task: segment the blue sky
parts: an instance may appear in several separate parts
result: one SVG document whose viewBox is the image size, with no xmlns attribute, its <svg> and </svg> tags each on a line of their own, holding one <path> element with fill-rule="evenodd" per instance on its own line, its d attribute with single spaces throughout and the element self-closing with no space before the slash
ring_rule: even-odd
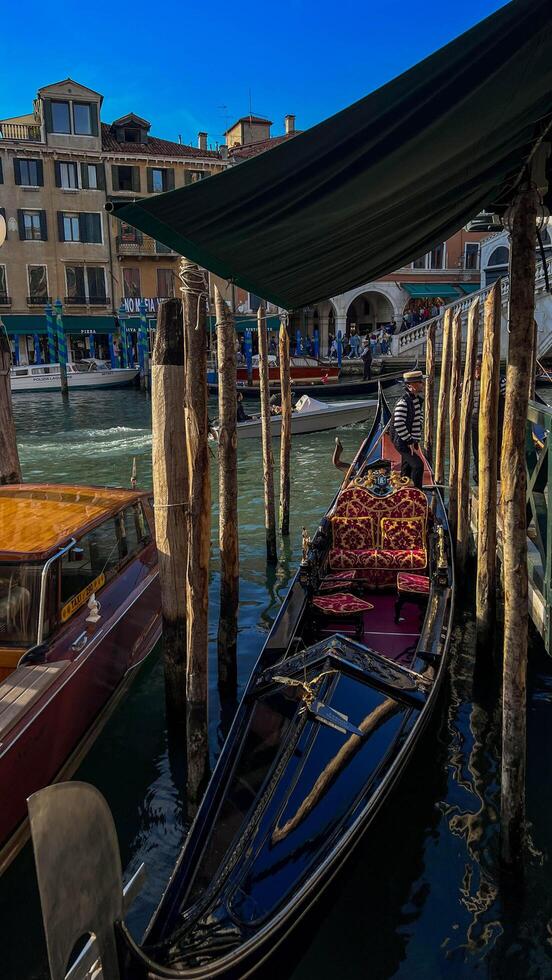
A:
<svg viewBox="0 0 552 980">
<path fill-rule="evenodd" d="M 4 0 L 2 20 L 3 54 L 0 63 L 0 118 L 29 112 L 37 88 L 69 76 L 104 95 L 102 118 L 107 122 L 131 110 L 151 121 L 153 135 L 195 143 L 198 130 L 207 130 L 210 142 L 221 141 L 226 124 L 249 111 L 250 91 L 252 111 L 274 121 L 273 136 L 283 131 L 283 115 L 294 112 L 298 128 L 306 129 L 383 84 L 504 5 L 503 0 L 470 0 L 470 4 L 452 4 L 445 0 L 281 0 L 249 0 L 237 3 L 142 0 L 118 4 L 117 0 L 99 0 L 86 4 L 58 0 L 55 5 L 30 0 L 26 3 Z"/>
</svg>

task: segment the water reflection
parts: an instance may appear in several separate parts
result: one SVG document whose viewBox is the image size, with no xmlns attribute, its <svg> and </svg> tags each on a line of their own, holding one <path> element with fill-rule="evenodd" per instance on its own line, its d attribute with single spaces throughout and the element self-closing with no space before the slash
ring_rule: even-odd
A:
<svg viewBox="0 0 552 980">
<path fill-rule="evenodd" d="M 461 608 L 454 637 L 450 682 L 443 689 L 439 708 L 396 792 L 314 914 L 302 924 L 277 976 L 302 980 L 339 976 L 341 980 L 400 978 L 406 980 L 493 978 L 552 977 L 552 904 L 549 863 L 552 840 L 552 686 L 548 659 L 533 653 L 529 681 L 527 808 L 534 853 L 528 864 L 523 887 L 508 884 L 498 875 L 499 719 L 496 696 L 500 680 L 497 666 L 481 671 L 490 684 L 481 684 L 475 670 L 473 621 Z M 159 899 L 187 829 L 185 749 L 180 734 L 166 731 L 162 671 L 159 659 L 152 659 L 145 667 L 77 775 L 96 784 L 109 800 L 118 830 L 123 862 L 130 873 L 143 860 L 149 869 L 146 885 L 128 920 L 133 933 L 139 937 Z M 139 486 L 151 485 L 149 403 L 141 392 L 97 392 L 73 393 L 67 406 L 55 395 L 20 396 L 14 402 L 25 479 L 112 484 L 129 482 L 133 456 L 137 457 Z M 320 433 L 294 440 L 292 455 L 292 534 L 288 542 L 279 541 L 279 563 L 272 569 L 266 567 L 260 448 L 252 441 L 239 447 L 240 585 L 238 680 L 241 692 L 280 605 L 300 556 L 301 525 L 313 533 L 341 478 L 330 464 L 336 433 Z M 8 980 L 47 980 L 47 970 L 32 857 L 28 846 L 0 881 L 0 915 L 3 927 L 2 978 Z M 213 563 L 210 590 L 210 727 L 211 765 L 216 761 L 235 706 L 219 704 L 215 670 L 219 580 L 216 559 L 217 481 L 213 464 Z M 353 454 L 363 430 L 358 428 L 339 431 L 347 458 Z"/>
</svg>

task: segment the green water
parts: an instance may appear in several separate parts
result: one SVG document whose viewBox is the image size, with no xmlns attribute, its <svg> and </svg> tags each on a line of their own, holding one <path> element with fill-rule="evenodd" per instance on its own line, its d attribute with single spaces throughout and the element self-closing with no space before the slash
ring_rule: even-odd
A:
<svg viewBox="0 0 552 980">
<path fill-rule="evenodd" d="M 552 905 L 549 851 L 552 846 L 552 686 L 548 661 L 536 650 L 532 656 L 529 728 L 528 804 L 533 852 L 523 886 L 502 880 L 498 870 L 498 777 L 499 717 L 493 671 L 475 670 L 473 622 L 468 608 L 471 580 L 460 583 L 460 607 L 455 631 L 451 675 L 435 720 L 397 793 L 330 891 L 315 920 L 302 927 L 293 945 L 291 963 L 279 969 L 278 977 L 305 980 L 316 975 L 328 980 L 338 972 L 341 979 L 495 978 L 552 977 Z M 127 921 L 137 937 L 162 893 L 187 828 L 182 747 L 170 737 L 165 726 L 162 673 L 158 657 L 153 655 L 76 775 L 94 783 L 105 794 L 116 820 L 124 868 L 129 872 L 145 861 L 149 878 Z M 139 487 L 151 486 L 150 404 L 142 392 L 130 391 L 73 394 L 67 407 L 57 395 L 17 396 L 15 412 L 25 480 L 128 485 L 134 456 L 137 460 Z M 335 433 L 319 433 L 293 439 L 291 537 L 281 546 L 277 569 L 266 570 L 260 446 L 251 439 L 239 448 L 240 575 L 239 674 L 243 686 L 280 605 L 298 560 L 302 524 L 312 532 L 339 484 L 339 473 L 330 465 Z M 0 918 L 3 936 L 0 973 L 2 980 L 44 980 L 48 975 L 31 851 L 28 845 L 0 881 Z M 216 462 L 213 458 L 213 539 L 210 596 L 210 734 L 213 759 L 218 754 L 223 736 L 216 688 L 215 645 L 219 585 L 216 558 L 217 485 Z M 352 456 L 367 427 L 357 426 L 339 431 L 346 459 Z"/>
</svg>

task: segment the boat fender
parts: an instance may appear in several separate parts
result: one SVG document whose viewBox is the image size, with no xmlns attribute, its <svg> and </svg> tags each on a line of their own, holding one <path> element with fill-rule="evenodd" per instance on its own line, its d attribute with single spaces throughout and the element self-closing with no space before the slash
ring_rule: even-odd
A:
<svg viewBox="0 0 552 980">
<path fill-rule="evenodd" d="M 88 601 L 87 606 L 90 611 L 85 621 L 89 623 L 97 623 L 101 618 L 100 612 L 101 608 L 100 602 L 95 598 L 94 592 L 90 597 Z"/>
</svg>

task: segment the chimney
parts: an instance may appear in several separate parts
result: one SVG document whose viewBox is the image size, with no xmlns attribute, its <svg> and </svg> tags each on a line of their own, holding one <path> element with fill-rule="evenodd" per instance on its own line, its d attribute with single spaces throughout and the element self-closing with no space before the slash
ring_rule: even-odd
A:
<svg viewBox="0 0 552 980">
<path fill-rule="evenodd" d="M 198 132 L 198 148 L 203 151 L 207 151 L 207 132 Z"/>
<path fill-rule="evenodd" d="M 295 115 L 291 114 L 285 115 L 285 131 L 286 135 L 294 134 L 295 130 Z"/>
</svg>

